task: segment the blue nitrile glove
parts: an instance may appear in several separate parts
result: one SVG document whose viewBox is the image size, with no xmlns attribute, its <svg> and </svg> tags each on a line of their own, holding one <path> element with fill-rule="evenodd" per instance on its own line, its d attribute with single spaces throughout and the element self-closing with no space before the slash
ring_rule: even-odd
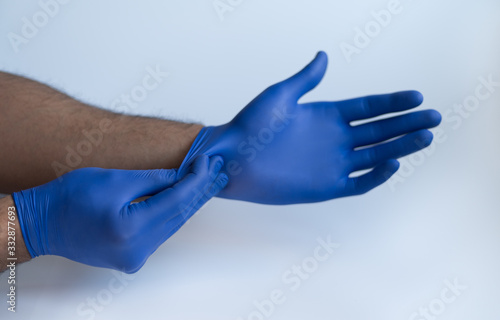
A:
<svg viewBox="0 0 500 320">
<path fill-rule="evenodd" d="M 62 181 L 55 180 L 44 185 L 12 194 L 18 213 L 19 221 L 27 249 L 32 257 L 43 255 L 57 255 L 92 266 L 110 268 L 129 273 L 135 272 L 141 268 L 147 259 L 158 247 L 178 230 L 198 209 L 225 186 L 227 182 L 227 175 L 219 172 L 223 164 L 222 158 L 217 156 L 210 159 L 204 154 L 195 159 L 188 173 L 179 182 L 177 170 L 111 170 L 96 168 L 86 168 L 73 171 L 62 176 Z M 131 204 L 134 199 L 155 194 L 144 201 Z"/>
<path fill-rule="evenodd" d="M 202 129 L 178 171 L 184 172 L 195 157 L 202 153 L 210 155 L 219 154 L 225 158 L 224 172 L 228 173 L 230 181 L 227 187 L 217 196 L 266 204 L 286 204 L 315 202 L 364 193 L 383 183 L 398 170 L 399 164 L 395 159 L 415 152 L 429 145 L 433 138 L 432 133 L 425 129 L 437 126 L 441 120 L 440 114 L 433 110 L 416 112 L 354 126 L 350 125 L 352 121 L 372 118 L 380 115 L 408 110 L 422 104 L 423 97 L 419 92 L 413 91 L 367 97 L 337 102 L 298 103 L 298 99 L 318 85 L 326 72 L 327 55 L 321 51 L 312 62 L 296 75 L 267 89 L 242 110 L 233 120 L 226 124 Z M 350 178 L 350 173 L 366 169 L 374 169 L 360 177 Z M 401 136 L 393 141 L 377 144 Z"/>
</svg>

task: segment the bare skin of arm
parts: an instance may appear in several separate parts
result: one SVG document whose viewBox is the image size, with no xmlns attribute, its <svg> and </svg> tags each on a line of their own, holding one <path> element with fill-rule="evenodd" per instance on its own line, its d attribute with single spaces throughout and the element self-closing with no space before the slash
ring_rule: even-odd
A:
<svg viewBox="0 0 500 320">
<path fill-rule="evenodd" d="M 0 199 L 0 271 L 3 271 L 7 268 L 8 264 L 14 261 L 16 265 L 23 262 L 29 261 L 31 258 L 29 253 L 25 245 L 17 217 L 17 210 L 15 207 L 14 202 L 11 196 L 10 196 Z M 9 250 L 8 247 L 14 247 L 16 250 Z M 8 253 L 12 251 L 16 254 L 13 256 Z M 16 258 L 16 260 L 8 260 L 9 256 L 11 258 Z M 9 214 L 9 211 L 14 213 Z"/>
<path fill-rule="evenodd" d="M 198 124 L 189 124 L 161 119 L 123 115 L 93 107 L 78 101 L 48 86 L 16 75 L 0 72 L 0 148 L 2 155 L 0 159 L 0 193 L 10 193 L 40 185 L 55 179 L 66 172 L 83 167 L 94 167 L 124 169 L 142 169 L 175 168 L 179 166 L 202 127 Z"/>
</svg>

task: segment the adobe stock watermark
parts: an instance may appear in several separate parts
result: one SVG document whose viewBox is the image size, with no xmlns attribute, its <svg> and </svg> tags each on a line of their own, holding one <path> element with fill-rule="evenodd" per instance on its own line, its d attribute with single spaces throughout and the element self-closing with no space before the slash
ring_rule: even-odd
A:
<svg viewBox="0 0 500 320">
<path fill-rule="evenodd" d="M 177 228 L 178 229 L 184 225 L 188 225 L 192 221 L 192 217 L 200 214 L 202 206 L 211 198 L 214 193 L 215 195 L 214 189 L 217 187 L 212 183 L 215 183 L 216 178 L 218 174 L 210 173 L 210 177 L 215 180 L 213 182 L 209 182 L 203 189 L 197 188 L 192 189 L 193 196 L 189 202 L 181 202 L 177 207 L 177 209 L 180 213 L 184 220 Z"/>
<path fill-rule="evenodd" d="M 54 19 L 60 12 L 61 6 L 70 2 L 70 0 L 39 0 L 38 2 L 39 10 L 34 13 L 31 17 L 23 16 L 21 19 L 20 33 L 10 32 L 6 35 L 15 53 L 19 53 L 21 45 L 27 45 L 31 39 L 35 38 L 39 34 L 40 30 L 46 27 L 52 19 Z"/>
<path fill-rule="evenodd" d="M 83 317 L 88 320 L 94 319 L 98 313 L 102 312 L 103 310 L 113 302 L 115 296 L 121 293 L 126 289 L 130 282 L 136 278 L 136 274 L 127 274 L 112 270 L 109 271 L 114 275 L 108 282 L 106 287 L 97 292 L 94 296 L 89 297 L 83 302 L 78 305 L 76 309 L 77 316 Z"/>
<path fill-rule="evenodd" d="M 51 165 L 59 181 L 63 180 L 63 175 L 75 169 L 82 164 L 85 158 L 92 154 L 93 151 L 100 146 L 106 133 L 110 133 L 113 129 L 113 123 L 109 118 L 104 118 L 99 121 L 97 128 L 88 129 L 82 129 L 82 139 L 73 146 L 68 145 L 65 147 L 66 153 L 63 162 L 53 161 Z M 122 94 L 111 102 L 111 110 L 119 112 L 127 112 L 139 106 L 141 102 L 144 102 L 152 91 L 158 88 L 160 84 L 164 82 L 165 78 L 168 77 L 168 73 L 162 70 L 160 66 L 156 65 L 155 67 L 147 66 L 145 69 L 145 74 L 142 79 L 137 85 L 133 86 L 129 92 Z"/>
<path fill-rule="evenodd" d="M 223 22 L 225 19 L 226 15 L 232 12 L 241 5 L 244 1 L 245 0 L 214 0 L 212 3 L 214 9 L 218 16 L 220 21 Z"/>
<path fill-rule="evenodd" d="M 347 63 L 351 63 L 354 55 L 359 55 L 371 44 L 373 40 L 377 38 L 381 33 L 385 29 L 391 24 L 395 16 L 400 15 L 403 11 L 403 6 L 399 0 L 390 0 L 387 4 L 386 8 L 378 11 L 371 11 L 371 19 L 362 27 L 354 27 L 354 36 L 351 42 L 341 42 L 339 46 L 342 53 Z"/>
<path fill-rule="evenodd" d="M 462 294 L 468 287 L 462 284 L 461 285 L 456 277 L 453 281 L 447 280 L 444 281 L 444 287 L 441 291 L 438 297 L 432 300 L 427 304 L 425 306 L 421 306 L 418 310 L 412 313 L 408 319 L 411 320 L 435 320 L 447 310 L 451 304 L 453 304 Z"/>
<path fill-rule="evenodd" d="M 112 131 L 112 121 L 106 117 L 100 120 L 97 128 L 93 128 L 89 130 L 82 130 L 82 134 L 84 138 L 73 147 L 68 145 L 65 147 L 66 153 L 65 158 L 65 164 L 61 163 L 57 161 L 53 161 L 51 165 L 59 181 L 62 182 L 64 174 L 75 169 L 82 163 L 84 158 L 90 155 L 93 151 L 93 149 L 98 147 L 102 143 L 105 133 Z"/>
<path fill-rule="evenodd" d="M 145 69 L 145 73 L 141 81 L 131 88 L 128 93 L 122 94 L 111 102 L 111 109 L 116 112 L 128 113 L 139 106 L 141 102 L 144 102 L 152 91 L 156 90 L 165 80 L 169 75 L 169 73 L 162 69 L 161 66 L 157 65 L 155 67 L 147 66 Z"/>
<path fill-rule="evenodd" d="M 435 153 L 438 146 L 444 144 L 448 139 L 448 130 L 446 124 L 450 126 L 453 131 L 458 130 L 468 118 L 481 107 L 481 104 L 490 99 L 497 91 L 500 87 L 500 82 L 495 80 L 492 74 L 478 77 L 478 82 L 472 94 L 465 97 L 460 103 L 456 103 L 443 113 L 443 124 L 434 130 L 434 139 L 432 144 L 428 147 L 419 152 L 412 154 L 405 158 L 401 159 L 400 164 L 400 169 L 388 180 L 387 185 L 393 193 L 396 190 L 397 186 L 405 182 L 415 172 L 417 168 L 423 165 L 429 157 Z M 423 142 L 418 141 L 414 141 L 418 145 Z"/>
<path fill-rule="evenodd" d="M 256 135 L 252 135 L 248 136 L 237 145 L 237 150 L 240 155 L 245 156 L 245 162 L 250 163 L 256 159 L 259 153 L 266 149 L 274 140 L 278 134 L 282 132 L 291 122 L 291 121 L 297 117 L 297 110 L 295 106 L 289 107 L 284 106 L 280 108 L 278 107 L 273 109 L 271 118 L 267 125 L 261 128 Z M 241 163 L 235 160 L 230 160 L 225 166 L 226 172 L 231 176 L 236 176 L 243 171 L 243 167 Z"/>
<path fill-rule="evenodd" d="M 295 264 L 286 270 L 281 275 L 281 286 L 270 291 L 266 298 L 259 300 L 254 300 L 252 310 L 245 316 L 240 316 L 235 320 L 262 320 L 269 319 L 275 314 L 277 307 L 283 305 L 287 301 L 289 294 L 295 292 L 318 270 L 320 265 L 329 259 L 340 245 L 331 241 L 331 236 L 327 236 L 326 239 L 321 237 L 317 238 L 317 245 L 313 250 L 312 255 L 305 258 L 298 264 Z"/>
</svg>

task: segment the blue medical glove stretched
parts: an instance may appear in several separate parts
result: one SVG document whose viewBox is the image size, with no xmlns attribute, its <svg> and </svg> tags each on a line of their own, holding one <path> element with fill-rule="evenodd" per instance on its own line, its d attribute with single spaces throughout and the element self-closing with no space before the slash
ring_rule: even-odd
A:
<svg viewBox="0 0 500 320">
<path fill-rule="evenodd" d="M 437 126 L 441 120 L 440 114 L 433 110 L 415 112 L 357 125 L 350 125 L 352 121 L 368 119 L 390 113 L 404 111 L 419 106 L 424 98 L 419 92 L 413 91 L 366 97 L 337 102 L 298 103 L 299 98 L 317 86 L 326 72 L 327 55 L 321 51 L 312 62 L 296 75 L 267 89 L 246 106 L 233 120 L 224 125 L 204 128 L 197 137 L 179 170 L 183 173 L 198 154 L 219 154 L 225 158 L 224 171 L 231 177 L 228 186 L 217 196 L 266 204 L 286 204 L 315 202 L 364 193 L 383 183 L 398 170 L 399 164 L 395 159 L 415 152 L 429 145 L 433 138 L 432 133 L 425 129 Z M 369 173 L 356 177 L 349 177 L 352 172 L 366 169 L 372 169 Z M 388 142 L 384 141 L 398 137 Z"/>
<path fill-rule="evenodd" d="M 219 172 L 223 164 L 222 158 L 202 155 L 195 159 L 187 174 L 179 181 L 177 170 L 111 170 L 96 168 L 86 168 L 73 171 L 62 176 L 62 181 L 55 180 L 44 185 L 12 194 L 18 213 L 19 222 L 28 251 L 32 257 L 43 255 L 57 255 L 92 266 L 110 268 L 129 273 L 138 271 L 154 251 L 171 236 L 205 203 L 222 189 L 227 184 L 227 175 Z M 154 195 L 144 201 L 131 204 L 134 199 L 150 195 Z"/>
</svg>

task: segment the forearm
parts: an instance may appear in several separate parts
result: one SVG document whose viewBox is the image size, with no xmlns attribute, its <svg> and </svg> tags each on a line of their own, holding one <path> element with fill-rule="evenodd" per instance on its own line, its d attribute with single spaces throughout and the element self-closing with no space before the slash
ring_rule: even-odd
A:
<svg viewBox="0 0 500 320">
<path fill-rule="evenodd" d="M 4 271 L 10 262 L 15 262 L 16 265 L 20 263 L 25 262 L 31 259 L 30 255 L 25 245 L 22 233 L 19 225 L 19 221 L 17 217 L 17 210 L 15 207 L 14 202 L 11 196 L 7 196 L 7 197 L 0 199 L 0 271 Z"/>
<path fill-rule="evenodd" d="M 87 105 L 49 87 L 34 81 L 22 77 L 0 72 L 0 149 L 2 153 L 0 160 L 0 192 L 9 193 L 46 183 L 71 170 L 83 167 L 94 167 L 128 169 L 174 168 L 179 166 L 202 126 L 159 119 L 121 115 Z"/>
</svg>

